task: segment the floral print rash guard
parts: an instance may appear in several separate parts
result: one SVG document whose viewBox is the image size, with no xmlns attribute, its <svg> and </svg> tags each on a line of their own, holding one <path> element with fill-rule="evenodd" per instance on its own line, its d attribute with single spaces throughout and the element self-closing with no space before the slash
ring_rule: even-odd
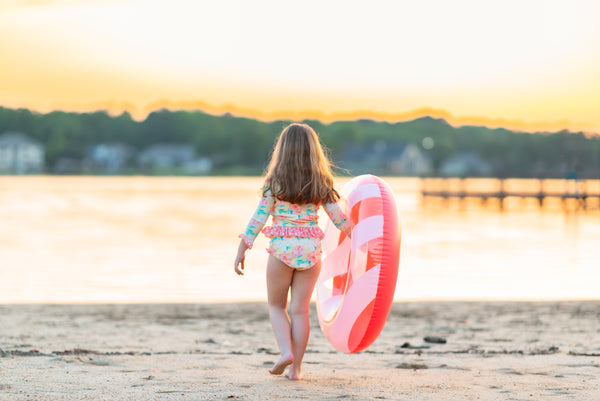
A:
<svg viewBox="0 0 600 401">
<path fill-rule="evenodd" d="M 298 269 L 308 269 L 321 260 L 321 240 L 324 234 L 318 225 L 318 205 L 311 204 L 299 205 L 277 199 L 268 190 L 260 200 L 259 204 L 244 233 L 240 235 L 248 247 L 252 247 L 254 241 L 261 230 L 271 241 L 267 251 L 289 266 Z M 342 212 L 337 203 L 328 203 L 323 205 L 324 210 L 337 228 L 349 234 L 351 229 L 350 222 Z M 264 227 L 270 214 L 272 218 L 272 226 Z"/>
</svg>

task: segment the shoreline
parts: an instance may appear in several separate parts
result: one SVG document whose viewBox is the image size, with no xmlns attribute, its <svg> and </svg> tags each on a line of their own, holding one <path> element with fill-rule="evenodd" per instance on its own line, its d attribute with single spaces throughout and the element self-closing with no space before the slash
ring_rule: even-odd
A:
<svg viewBox="0 0 600 401">
<path fill-rule="evenodd" d="M 331 347 L 318 327 L 315 305 L 311 304 L 311 334 L 303 367 L 304 380 L 296 384 L 267 372 L 278 355 L 265 302 L 137 304 L 50 304 L 0 305 L 0 400 L 27 400 L 170 399 L 179 400 L 232 399 L 261 400 L 274 398 L 328 400 L 335 399 L 444 400 L 473 399 L 565 399 L 592 400 L 600 391 L 600 344 L 596 341 L 600 330 L 600 305 L 598 301 L 493 302 L 394 302 L 387 323 L 377 341 L 365 351 L 355 354 L 343 354 Z M 445 344 L 424 341 L 429 336 L 444 338 Z"/>
</svg>

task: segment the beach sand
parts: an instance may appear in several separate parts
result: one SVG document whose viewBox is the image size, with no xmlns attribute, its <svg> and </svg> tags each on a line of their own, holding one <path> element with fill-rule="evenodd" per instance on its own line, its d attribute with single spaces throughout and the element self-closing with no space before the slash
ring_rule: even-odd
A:
<svg viewBox="0 0 600 401">
<path fill-rule="evenodd" d="M 277 359 L 277 348 L 271 329 L 265 303 L 198 304 L 70 305 L 0 305 L 0 400 L 385 400 L 600 400 L 600 301 L 574 302 L 398 302 L 394 304 L 385 328 L 376 342 L 364 352 L 349 355 L 338 352 L 331 347 L 319 329 L 314 306 L 311 312 L 312 332 L 303 366 L 304 381 L 292 382 L 281 376 L 269 375 L 268 370 Z M 425 342 L 424 337 L 445 338 L 446 344 Z"/>
</svg>

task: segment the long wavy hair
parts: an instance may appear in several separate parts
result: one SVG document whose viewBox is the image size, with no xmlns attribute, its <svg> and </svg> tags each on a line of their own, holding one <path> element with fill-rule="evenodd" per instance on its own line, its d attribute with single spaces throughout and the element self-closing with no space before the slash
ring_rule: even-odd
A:
<svg viewBox="0 0 600 401">
<path fill-rule="evenodd" d="M 270 189 L 276 198 L 285 201 L 296 204 L 321 204 L 338 201 L 339 197 L 333 186 L 333 176 L 331 170 L 331 165 L 321 145 L 317 134 L 311 127 L 305 124 L 293 123 L 284 128 L 277 141 L 266 174 L 263 194 Z"/>
</svg>

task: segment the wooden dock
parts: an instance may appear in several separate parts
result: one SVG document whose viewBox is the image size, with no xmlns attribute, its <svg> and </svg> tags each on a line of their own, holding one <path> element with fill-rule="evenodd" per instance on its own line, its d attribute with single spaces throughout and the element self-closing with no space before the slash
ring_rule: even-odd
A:
<svg viewBox="0 0 600 401">
<path fill-rule="evenodd" d="M 469 198 L 478 199 L 482 201 L 495 200 L 499 202 L 500 209 L 504 207 L 506 199 L 512 198 L 525 199 L 535 199 L 540 207 L 544 207 L 547 200 L 552 199 L 560 201 L 565 209 L 568 202 L 574 203 L 577 209 L 600 209 L 600 180 L 579 180 L 533 179 L 497 179 L 465 178 L 424 178 L 421 193 L 423 198 L 459 199 L 464 200 Z"/>
</svg>

